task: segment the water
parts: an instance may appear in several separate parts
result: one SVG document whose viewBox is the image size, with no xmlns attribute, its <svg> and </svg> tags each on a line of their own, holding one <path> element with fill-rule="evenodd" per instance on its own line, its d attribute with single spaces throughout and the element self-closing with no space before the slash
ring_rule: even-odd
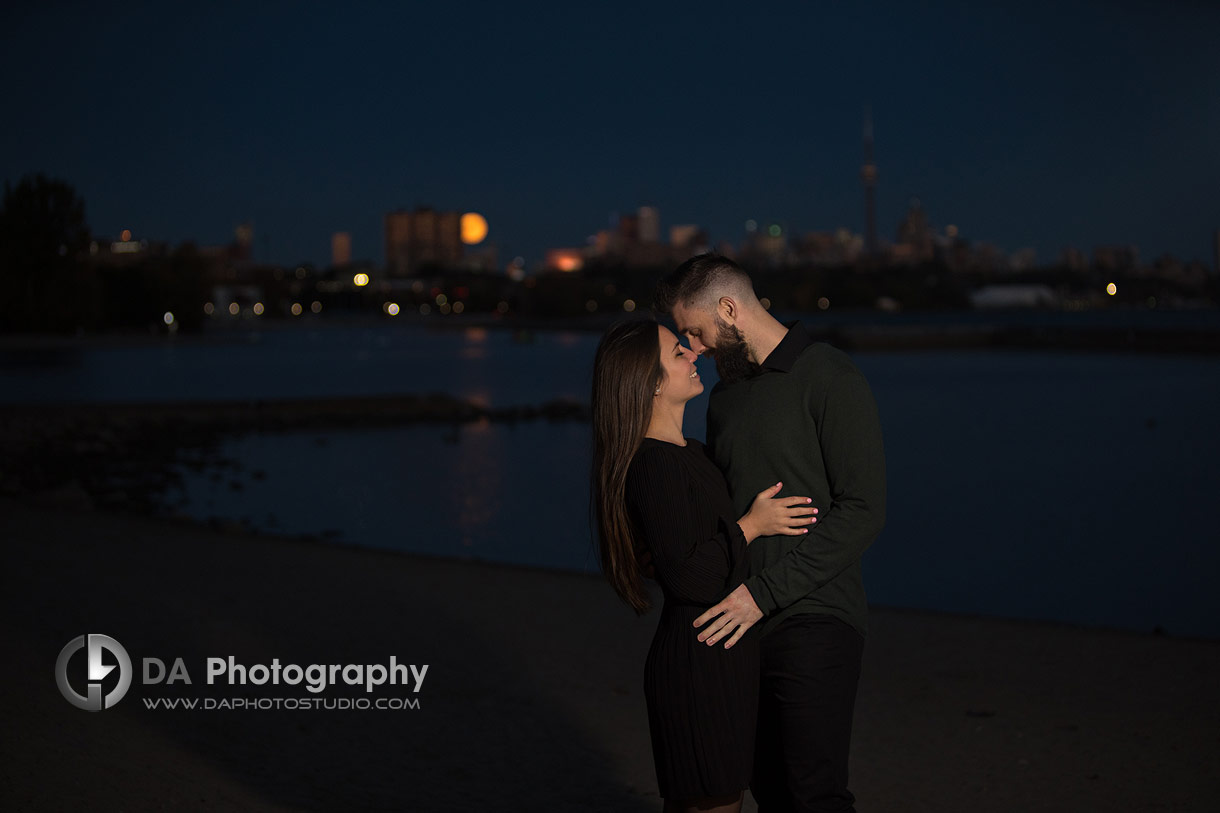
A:
<svg viewBox="0 0 1220 813">
<path fill-rule="evenodd" d="M 875 389 L 886 435 L 890 501 L 888 529 L 866 560 L 866 578 L 873 600 L 888 604 L 1146 629 L 1159 626 L 1175 634 L 1220 637 L 1220 598 L 1212 585 L 1220 567 L 1220 547 L 1211 507 L 1220 484 L 1220 434 L 1214 426 L 1220 411 L 1220 362 L 1209 359 L 976 353 L 859 358 Z"/>
<path fill-rule="evenodd" d="M 335 432 L 303 432 L 235 437 L 224 444 L 223 455 L 244 462 L 245 468 L 216 479 L 209 473 L 182 472 L 187 479 L 183 511 L 198 518 L 239 519 L 260 530 L 292 534 L 322 534 L 344 543 L 449 557 L 469 558 L 589 572 L 597 570 L 588 520 L 589 425 L 578 422 L 495 424 L 486 421 L 441 430 L 432 425 Z"/>
<path fill-rule="evenodd" d="M 175 337 L 171 340 L 0 349 L 0 402 L 21 403 L 223 400 L 358 396 L 442 392 L 499 407 L 528 404 L 561 397 L 588 400 L 590 365 L 598 337 L 594 333 L 542 331 L 521 336 L 510 331 L 473 327 L 463 330 L 430 330 L 411 323 L 373 326 L 330 325 L 314 328 L 282 326 L 264 330 L 229 330 L 201 337 Z"/>
<path fill-rule="evenodd" d="M 294 534 L 323 534 L 337 542 L 574 570 L 597 570 L 588 521 L 589 436 L 586 424 L 536 422 L 511 425 L 486 423 L 443 429 L 428 425 L 358 431 L 248 435 L 226 441 L 219 455 L 242 462 L 245 470 L 232 474 L 179 469 L 188 486 L 173 507 L 198 519 L 235 519 L 263 531 Z M 442 391 L 495 407 L 539 403 L 560 397 L 588 402 L 597 332 L 541 331 L 525 335 L 488 329 L 428 330 L 417 324 L 330 327 L 304 332 L 235 333 L 155 347 L 89 348 L 70 362 L 51 366 L 9 365 L 29 379 L 7 397 L 28 402 L 75 400 L 172 400 L 339 396 Z M 687 432 L 702 438 L 706 400 L 687 420 Z M 539 500 L 555 503 L 557 510 L 538 512 Z"/>
<path fill-rule="evenodd" d="M 889 524 L 865 559 L 866 585 L 875 604 L 1151 630 L 1158 626 L 1175 635 L 1220 637 L 1220 593 L 1211 585 L 1220 569 L 1220 544 L 1210 508 L 1220 487 L 1220 360 L 1209 358 L 972 351 L 856 354 L 874 390 L 882 416 L 889 473 Z M 229 439 L 221 451 L 244 465 L 239 473 L 188 472 L 180 510 L 199 518 L 245 519 L 252 527 L 284 533 L 329 534 L 336 543 L 576 570 L 595 570 L 588 527 L 588 428 L 586 424 L 541 422 L 250 435 Z M 532 343 L 519 343 L 506 332 L 342 327 L 305 333 L 277 332 L 259 337 L 82 351 L 74 361 L 2 369 L 5 400 L 209 398 L 445 391 L 498 406 L 567 397 L 586 399 L 595 334 L 539 332 Z M 703 437 L 705 395 L 688 406 L 687 435 Z M 701 361 L 709 390 L 716 374 Z"/>
<path fill-rule="evenodd" d="M 34 403 L 256 399 L 402 394 L 438 391 L 503 407 L 562 397 L 588 399 L 590 362 L 599 336 L 595 332 L 537 331 L 524 334 L 480 327 L 439 329 L 405 319 L 373 325 L 314 320 L 310 323 L 219 323 L 205 335 L 52 342 L 32 346 L 0 344 L 0 403 Z M 1220 310 L 1176 311 L 1121 310 L 1084 312 L 1022 311 L 882 314 L 832 310 L 807 316 L 809 322 L 820 327 L 953 325 L 962 327 L 996 325 L 1072 326 L 1076 328 L 1131 327 L 1220 331 Z M 785 322 L 800 315 L 780 315 Z"/>
</svg>

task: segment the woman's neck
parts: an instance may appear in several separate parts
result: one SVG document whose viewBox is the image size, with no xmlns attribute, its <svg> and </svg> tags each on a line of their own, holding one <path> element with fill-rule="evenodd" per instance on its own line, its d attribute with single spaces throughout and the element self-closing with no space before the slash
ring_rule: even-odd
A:
<svg viewBox="0 0 1220 813">
<path fill-rule="evenodd" d="M 687 445 L 685 439 L 682 428 L 685 407 L 684 403 L 663 408 L 658 404 L 654 409 L 645 436 L 683 446 Z"/>
</svg>

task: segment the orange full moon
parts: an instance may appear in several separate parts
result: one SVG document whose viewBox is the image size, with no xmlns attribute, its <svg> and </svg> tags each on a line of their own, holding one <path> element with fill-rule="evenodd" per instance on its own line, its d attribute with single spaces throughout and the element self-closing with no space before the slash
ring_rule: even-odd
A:
<svg viewBox="0 0 1220 813">
<path fill-rule="evenodd" d="M 460 222 L 461 241 L 467 245 L 475 245 L 483 241 L 488 232 L 488 224 L 484 217 L 479 214 L 471 212 L 462 215 Z"/>
</svg>

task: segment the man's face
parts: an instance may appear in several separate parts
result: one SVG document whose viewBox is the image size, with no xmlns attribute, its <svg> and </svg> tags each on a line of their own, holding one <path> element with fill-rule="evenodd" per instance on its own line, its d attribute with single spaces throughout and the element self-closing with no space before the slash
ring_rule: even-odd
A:
<svg viewBox="0 0 1220 813">
<path fill-rule="evenodd" d="M 727 384 L 735 382 L 752 374 L 759 368 L 751 359 L 748 345 L 739 329 L 720 319 L 718 315 L 702 309 L 678 304 L 674 305 L 672 314 L 680 333 L 687 336 L 692 350 L 701 355 L 708 355 L 714 359 L 720 379 Z"/>
<path fill-rule="evenodd" d="M 673 305 L 672 314 L 679 333 L 687 337 L 691 348 L 695 353 L 714 357 L 718 334 L 716 317 L 709 311 L 694 307 L 687 307 L 680 303 Z"/>
</svg>

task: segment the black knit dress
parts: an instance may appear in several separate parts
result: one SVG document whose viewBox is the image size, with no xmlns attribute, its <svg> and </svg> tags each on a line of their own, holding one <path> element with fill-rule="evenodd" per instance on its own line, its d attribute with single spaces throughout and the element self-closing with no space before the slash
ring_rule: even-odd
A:
<svg viewBox="0 0 1220 813">
<path fill-rule="evenodd" d="M 689 438 L 685 447 L 646 437 L 629 468 L 626 485 L 627 506 L 635 529 L 637 545 L 648 549 L 665 599 L 645 667 L 645 689 L 654 759 L 661 797 L 677 800 L 736 794 L 750 785 L 760 670 L 757 629 L 752 628 L 728 651 L 723 639 L 712 647 L 698 641 L 693 621 L 744 581 L 748 569 L 746 542 L 735 519 L 725 480 L 700 443 Z"/>
</svg>

